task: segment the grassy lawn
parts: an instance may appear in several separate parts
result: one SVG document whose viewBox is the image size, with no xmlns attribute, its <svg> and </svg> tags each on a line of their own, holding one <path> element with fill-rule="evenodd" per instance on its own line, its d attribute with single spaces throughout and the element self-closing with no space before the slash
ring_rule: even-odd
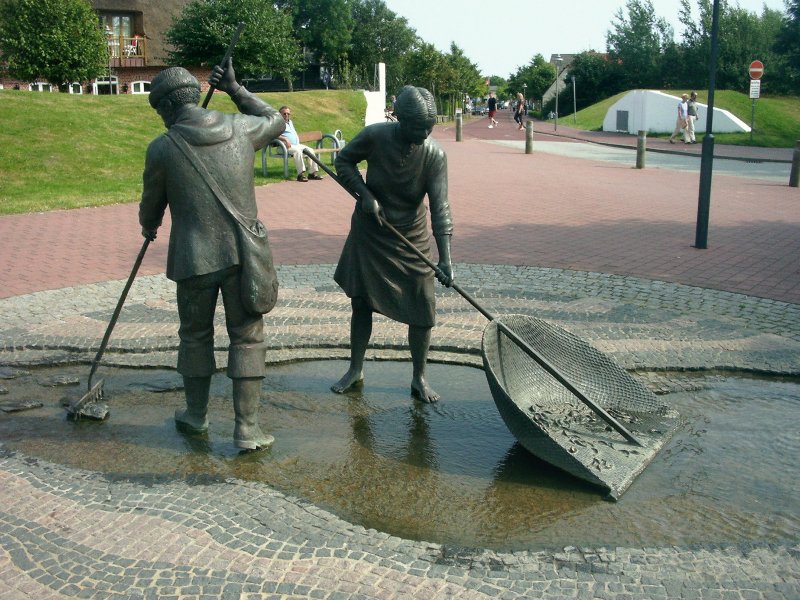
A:
<svg viewBox="0 0 800 600">
<path fill-rule="evenodd" d="M 0 214 L 24 213 L 139 201 L 142 185 L 141 178 L 146 148 L 152 139 L 165 131 L 162 121 L 150 106 L 146 95 L 99 96 L 37 93 L 0 90 Z M 341 128 L 346 140 L 351 139 L 362 128 L 366 102 L 361 91 L 319 91 L 258 94 L 277 109 L 284 104 L 291 106 L 298 130 L 332 132 Z M 258 152 L 253 160 L 257 186 L 282 180 L 282 168 L 279 159 L 270 159 L 268 178 L 261 177 L 261 158 Z M 208 107 L 226 112 L 237 112 L 234 105 L 225 94 L 216 94 Z"/>
<path fill-rule="evenodd" d="M 752 143 L 750 133 L 735 133 L 715 134 L 715 142 L 723 144 L 748 145 L 770 147 L 794 147 L 797 140 L 800 140 L 800 97 L 762 97 L 756 101 L 755 126 Z M 611 106 L 628 92 L 624 92 L 577 112 L 577 124 L 573 122 L 572 114 L 560 117 L 565 126 L 586 130 L 601 130 L 604 117 Z M 730 91 L 716 91 L 714 101 L 715 107 L 727 110 L 747 124 L 751 123 L 752 101 L 747 94 Z M 670 132 L 648 133 L 650 137 L 669 137 Z M 707 96 L 702 92 L 698 92 L 698 102 L 707 103 Z M 679 96 L 684 91 L 661 90 L 668 94 Z M 697 131 L 698 141 L 702 140 L 703 132 Z"/>
<path fill-rule="evenodd" d="M 147 144 L 164 130 L 163 123 L 148 103 L 146 95 L 101 96 L 36 93 L 0 89 L 0 214 L 24 213 L 121 203 L 138 202 L 142 186 L 141 177 Z M 330 133 L 341 128 L 346 140 L 352 139 L 362 127 L 366 104 L 363 93 L 354 91 L 322 90 L 302 92 L 258 94 L 276 109 L 285 104 L 292 108 L 294 120 L 299 131 L 320 131 Z M 800 98 L 764 98 L 757 100 L 753 145 L 784 147 L 793 147 L 800 136 Z M 588 130 L 599 130 L 607 110 L 620 98 L 621 94 L 577 112 L 575 124 L 571 115 L 563 117 L 563 125 Z M 728 109 L 746 123 L 750 122 L 752 103 L 746 94 L 719 90 L 715 96 L 715 107 Z M 282 163 L 274 158 L 269 160 L 268 178 L 262 177 L 260 152 L 253 158 L 256 186 L 282 180 Z M 750 134 L 716 134 L 717 143 L 751 144 Z M 225 94 L 216 94 L 209 107 L 227 112 L 237 112 L 234 105 Z"/>
</svg>

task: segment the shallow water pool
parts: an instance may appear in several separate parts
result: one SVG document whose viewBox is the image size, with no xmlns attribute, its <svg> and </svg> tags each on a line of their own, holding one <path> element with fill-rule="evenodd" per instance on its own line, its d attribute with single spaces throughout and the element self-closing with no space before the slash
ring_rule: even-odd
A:
<svg viewBox="0 0 800 600">
<path fill-rule="evenodd" d="M 80 397 L 85 391 L 85 367 L 37 369 L 2 383 L 8 392 L 0 401 L 40 400 L 43 408 L 0 414 L 0 436 L 4 449 L 54 462 L 133 479 L 202 476 L 256 480 L 327 509 L 348 521 L 406 538 L 502 550 L 609 545 L 652 546 L 735 542 L 796 540 L 800 535 L 800 488 L 795 458 L 800 450 L 800 385 L 795 382 L 735 377 L 703 377 L 697 381 L 704 389 L 661 396 L 685 421 L 672 439 L 617 504 L 603 501 L 603 492 L 535 459 L 516 442 L 497 412 L 482 370 L 470 367 L 430 364 L 427 379 L 443 395 L 440 402 L 430 406 L 412 400 L 409 391 L 411 364 L 398 362 L 368 362 L 365 387 L 348 395 L 333 394 L 328 388 L 347 368 L 346 362 L 336 360 L 271 366 L 263 387 L 261 424 L 277 441 L 267 452 L 239 454 L 232 445 L 233 416 L 230 381 L 221 374 L 213 378 L 209 434 L 190 438 L 174 429 L 173 412 L 184 404 L 180 376 L 173 371 L 101 368 L 111 414 L 105 422 L 67 421 L 59 399 L 67 395 Z M 81 376 L 82 387 L 51 386 L 54 375 Z"/>
</svg>

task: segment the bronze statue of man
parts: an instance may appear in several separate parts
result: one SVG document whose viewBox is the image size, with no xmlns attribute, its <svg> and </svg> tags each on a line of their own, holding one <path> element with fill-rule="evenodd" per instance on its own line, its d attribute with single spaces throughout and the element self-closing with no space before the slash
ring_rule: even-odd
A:
<svg viewBox="0 0 800 600">
<path fill-rule="evenodd" d="M 249 313 L 242 304 L 237 225 L 199 171 L 206 168 L 232 206 L 247 218 L 255 219 L 257 215 L 253 177 L 254 150 L 263 147 L 283 132 L 284 122 L 278 112 L 236 82 L 232 63 L 228 61 L 224 69 L 216 66 L 208 82 L 229 95 L 241 114 L 227 114 L 198 107 L 200 85 L 195 77 L 179 66 L 161 71 L 152 81 L 149 101 L 170 131 L 153 140 L 147 149 L 139 216 L 142 235 L 154 240 L 167 206 L 172 220 L 166 271 L 167 278 L 177 282 L 177 302 L 180 321 L 177 370 L 184 377 L 186 408 L 175 412 L 176 427 L 184 432 L 201 433 L 208 429 L 207 413 L 211 378 L 216 369 L 214 354 L 214 315 L 218 297 L 222 293 L 230 345 L 228 353 L 227 375 L 232 379 L 235 418 L 234 445 L 243 450 L 267 449 L 275 440 L 261 431 L 258 418 L 262 380 L 265 375 L 265 351 L 262 315 Z M 184 151 L 172 137 L 177 135 L 191 147 Z"/>
<path fill-rule="evenodd" d="M 396 101 L 397 122 L 378 123 L 365 128 L 339 152 L 335 164 L 337 172 L 344 185 L 360 197 L 351 219 L 351 228 L 335 273 L 335 280 L 352 300 L 350 368 L 331 389 L 339 394 L 363 381 L 363 363 L 372 328 L 372 314 L 376 312 L 408 325 L 408 336 L 413 368 L 411 393 L 423 402 L 435 402 L 440 396 L 426 383 L 425 372 L 432 328 L 435 323 L 434 277 L 432 270 L 381 224 L 381 218 L 393 225 L 423 253 L 430 258 L 430 244 L 424 199 L 427 194 L 431 218 L 431 227 L 437 244 L 442 284 L 451 285 L 453 277 L 450 244 L 453 227 L 447 193 L 448 187 L 446 155 L 437 142 L 428 138 L 437 119 L 434 97 L 424 88 L 404 86 Z M 365 182 L 360 175 L 358 164 L 366 159 L 368 165 Z"/>
</svg>

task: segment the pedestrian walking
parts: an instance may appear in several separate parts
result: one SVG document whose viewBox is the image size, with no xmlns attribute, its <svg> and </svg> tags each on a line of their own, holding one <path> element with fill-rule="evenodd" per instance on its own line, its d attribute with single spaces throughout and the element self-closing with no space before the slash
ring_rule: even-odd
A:
<svg viewBox="0 0 800 600">
<path fill-rule="evenodd" d="M 698 117 L 697 104 L 696 105 L 697 96 L 696 91 L 691 91 L 687 105 L 687 109 L 688 121 L 687 119 L 689 143 L 693 144 L 696 143 L 695 132 L 695 123 Z"/>
<path fill-rule="evenodd" d="M 526 102 L 524 97 L 522 93 L 518 91 L 517 96 L 517 102 L 515 108 L 514 116 L 514 120 L 518 123 L 518 129 L 520 130 L 524 129 L 523 121 L 527 111 L 526 108 Z"/>
<path fill-rule="evenodd" d="M 499 125 L 499 122 L 495 119 L 495 115 L 497 110 L 497 100 L 495 96 L 495 92 L 489 92 L 489 98 L 487 104 L 488 112 L 490 120 L 489 129 Z"/>
<path fill-rule="evenodd" d="M 668 141 L 673 144 L 675 143 L 675 138 L 683 132 L 684 143 L 689 143 L 688 130 L 688 104 L 689 94 L 683 93 L 677 108 L 677 116 L 675 128 Z"/>
</svg>

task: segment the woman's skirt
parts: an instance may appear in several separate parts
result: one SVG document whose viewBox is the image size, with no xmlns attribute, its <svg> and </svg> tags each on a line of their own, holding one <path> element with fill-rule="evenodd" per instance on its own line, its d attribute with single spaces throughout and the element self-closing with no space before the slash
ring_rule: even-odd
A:
<svg viewBox="0 0 800 600">
<path fill-rule="evenodd" d="M 334 277 L 349 298 L 363 298 L 374 311 L 399 322 L 422 327 L 432 327 L 435 323 L 435 309 L 434 278 L 432 269 L 410 250 L 391 232 L 378 224 L 375 218 L 356 209 L 351 219 L 351 229 L 343 249 Z M 425 215 L 410 227 L 395 226 L 414 246 L 430 259 L 430 240 Z"/>
</svg>

